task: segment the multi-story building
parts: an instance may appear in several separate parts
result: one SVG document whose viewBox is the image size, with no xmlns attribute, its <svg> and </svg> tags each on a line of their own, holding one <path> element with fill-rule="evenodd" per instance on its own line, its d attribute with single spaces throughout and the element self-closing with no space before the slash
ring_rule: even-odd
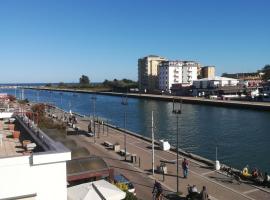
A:
<svg viewBox="0 0 270 200">
<path fill-rule="evenodd" d="M 170 92 L 172 85 L 178 84 L 182 86 L 188 86 L 192 85 L 193 80 L 197 80 L 197 73 L 199 65 L 199 63 L 192 61 L 164 61 L 160 63 L 159 68 L 159 89 L 168 92 Z"/>
<path fill-rule="evenodd" d="M 139 87 L 140 91 L 145 91 L 145 90 L 149 91 L 153 91 L 156 89 L 158 89 L 158 67 L 161 62 L 166 60 L 165 58 L 158 56 L 152 55 L 151 55 L 138 59 L 138 79 Z"/>
<path fill-rule="evenodd" d="M 205 66 L 201 68 L 201 78 L 215 78 L 215 66 Z"/>
</svg>

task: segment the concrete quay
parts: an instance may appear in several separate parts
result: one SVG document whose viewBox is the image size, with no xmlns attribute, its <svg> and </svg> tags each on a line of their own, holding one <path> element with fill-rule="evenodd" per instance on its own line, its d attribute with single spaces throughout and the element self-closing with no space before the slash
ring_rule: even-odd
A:
<svg viewBox="0 0 270 200">
<path fill-rule="evenodd" d="M 147 138 L 140 137 L 130 132 L 127 132 L 108 126 L 101 126 L 100 128 L 95 129 L 101 131 L 96 133 L 96 137 L 87 137 L 84 135 L 77 135 L 67 136 L 74 140 L 80 145 L 85 147 L 90 150 L 91 154 L 102 156 L 109 165 L 129 178 L 134 184 L 138 198 L 143 200 L 152 199 L 152 188 L 154 180 L 155 179 L 160 181 L 166 190 L 166 193 L 176 192 L 176 164 L 167 164 L 168 172 L 163 178 L 162 174 L 156 173 L 152 176 L 152 157 L 151 144 Z M 238 182 L 231 177 L 219 171 L 215 171 L 211 165 L 211 163 L 200 162 L 198 159 L 188 158 L 190 165 L 189 177 L 185 180 L 182 175 L 181 163 L 184 157 L 182 153 L 179 158 L 179 187 L 183 198 L 187 193 L 187 184 L 193 185 L 194 183 L 201 191 L 202 186 L 206 186 L 212 200 L 270 200 L 270 189 L 256 186 L 251 183 L 243 181 Z M 104 141 L 108 141 L 112 144 L 118 142 L 123 150 L 124 148 L 124 134 L 126 133 L 127 143 L 127 152 L 137 155 L 137 162 L 135 163 L 124 161 L 124 157 L 103 145 Z M 155 168 L 160 165 L 160 161 L 175 162 L 176 160 L 176 153 L 173 151 L 161 151 L 156 144 L 155 153 Z M 82 130 L 87 130 L 87 128 L 89 121 L 79 116 L 77 127 Z M 56 109 L 52 111 L 59 116 L 63 115 L 62 111 Z"/>
<path fill-rule="evenodd" d="M 108 92 L 96 92 L 87 90 L 67 89 L 62 89 L 43 87 L 23 87 L 26 89 L 49 90 L 48 91 L 70 92 L 83 93 L 91 93 L 89 94 L 95 93 L 101 95 L 117 96 L 121 96 L 126 95 L 127 97 L 134 98 L 150 99 L 155 100 L 172 102 L 173 100 L 178 101 L 182 101 L 183 103 L 192 104 L 197 104 L 214 106 L 225 107 L 238 108 L 245 109 L 249 109 L 265 111 L 270 111 L 270 102 L 260 102 L 246 101 L 224 100 L 209 99 L 198 97 L 189 97 L 166 95 L 156 95 L 152 94 L 136 93 L 130 93 L 124 94 L 126 93 Z"/>
</svg>

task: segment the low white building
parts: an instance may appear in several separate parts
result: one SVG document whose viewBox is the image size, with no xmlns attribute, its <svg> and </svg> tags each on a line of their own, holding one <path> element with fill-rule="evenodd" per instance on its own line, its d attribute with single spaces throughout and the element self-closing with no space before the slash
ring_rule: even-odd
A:
<svg viewBox="0 0 270 200">
<path fill-rule="evenodd" d="M 193 87 L 197 89 L 208 89 L 221 87 L 228 86 L 236 86 L 238 85 L 238 81 L 237 79 L 222 77 L 216 76 L 212 78 L 205 78 L 193 81 Z"/>
<path fill-rule="evenodd" d="M 159 71 L 158 75 L 159 79 L 159 89 L 164 91 L 169 92 L 173 84 L 192 85 L 193 81 L 198 79 L 197 78 L 199 64 L 197 62 L 191 61 L 164 61 L 159 64 Z"/>
<path fill-rule="evenodd" d="M 40 200 L 67 200 L 67 184 L 66 161 L 71 160 L 71 152 L 60 143 L 55 142 L 39 129 L 26 117 L 18 117 L 17 115 L 16 119 L 20 129 L 21 129 L 20 136 L 23 137 L 27 137 L 29 142 L 30 140 L 37 146 L 33 152 L 25 151 L 22 147 L 21 141 L 17 138 L 12 138 L 12 130 L 6 130 L 7 124 L 0 120 L 0 132 L 2 140 L 0 147 L 0 175 L 1 179 L 0 184 L 0 199 L 17 199 Z"/>
</svg>

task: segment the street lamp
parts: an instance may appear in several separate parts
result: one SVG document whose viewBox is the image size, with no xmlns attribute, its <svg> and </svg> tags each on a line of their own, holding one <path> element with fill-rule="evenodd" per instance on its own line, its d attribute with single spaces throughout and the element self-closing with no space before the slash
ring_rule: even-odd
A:
<svg viewBox="0 0 270 200">
<path fill-rule="evenodd" d="M 175 101 L 175 99 L 173 99 L 173 108 L 172 113 L 175 114 L 176 114 L 177 124 L 176 143 L 177 159 L 177 193 L 179 193 L 179 148 L 178 150 L 179 146 L 179 115 L 181 114 L 182 106 L 182 101 L 180 98 L 180 103 L 176 104 Z"/>
<path fill-rule="evenodd" d="M 96 143 L 96 138 L 95 123 L 95 119 L 96 105 L 96 100 L 97 98 L 95 93 L 94 93 L 91 98 L 93 102 L 93 118 L 94 132 L 94 143 Z"/>
<path fill-rule="evenodd" d="M 128 103 L 128 99 L 127 95 L 123 96 L 122 95 L 122 100 L 121 104 L 125 107 L 124 110 L 124 128 L 126 132 L 126 127 L 127 115 L 127 110 L 126 110 Z M 126 160 L 127 149 L 126 146 L 126 133 L 125 131 L 124 134 L 124 140 L 125 156 L 125 162 Z"/>
</svg>

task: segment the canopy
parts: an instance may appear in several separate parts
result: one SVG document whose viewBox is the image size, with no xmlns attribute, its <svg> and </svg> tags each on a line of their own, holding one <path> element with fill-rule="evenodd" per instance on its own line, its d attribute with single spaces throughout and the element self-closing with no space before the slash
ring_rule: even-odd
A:
<svg viewBox="0 0 270 200">
<path fill-rule="evenodd" d="M 85 200 L 121 200 L 125 198 L 126 197 L 126 193 L 122 191 L 114 185 L 104 180 L 98 180 L 100 181 L 96 181 L 82 184 L 71 187 L 68 188 L 68 200 L 78 200 L 76 199 Z"/>
</svg>

